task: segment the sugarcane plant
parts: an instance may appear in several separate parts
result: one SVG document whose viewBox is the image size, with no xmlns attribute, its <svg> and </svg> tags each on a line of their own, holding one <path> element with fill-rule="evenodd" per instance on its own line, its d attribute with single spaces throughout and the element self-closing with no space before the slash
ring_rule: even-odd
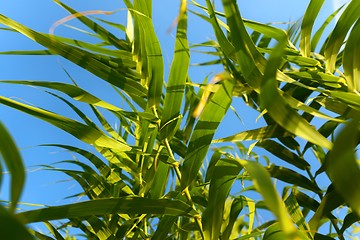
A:
<svg viewBox="0 0 360 240">
<path fill-rule="evenodd" d="M 329 16 L 319 28 L 313 31 L 314 23 L 325 0 L 311 0 L 302 19 L 283 28 L 243 19 L 235 0 L 222 0 L 222 12 L 215 9 L 213 1 L 207 0 L 203 3 L 181 0 L 177 18 L 173 58 L 167 77 L 160 42 L 156 34 L 152 14 L 157 14 L 150 0 L 124 0 L 128 17 L 125 23 L 106 21 L 92 14 L 112 14 L 101 10 L 79 12 L 58 0 L 53 1 L 69 12 L 69 16 L 58 21 L 47 34 L 35 31 L 1 14 L 0 23 L 8 30 L 25 36 L 43 46 L 46 50 L 10 51 L 1 54 L 40 55 L 53 55 L 60 56 L 96 76 L 110 85 L 116 92 L 115 101 L 124 103 L 122 107 L 110 103 L 85 90 L 71 78 L 71 83 L 50 81 L 1 80 L 1 84 L 14 84 L 44 88 L 55 98 L 59 99 L 77 115 L 75 120 L 51 111 L 0 95 L 0 103 L 40 119 L 68 133 L 91 147 L 86 149 L 69 144 L 43 143 L 49 146 L 72 152 L 77 159 L 62 161 L 76 168 L 60 168 L 50 164 L 41 165 L 48 171 L 60 171 L 78 183 L 82 190 L 76 197 L 82 196 L 81 201 L 58 206 L 48 206 L 32 210 L 16 210 L 22 187 L 24 173 L 20 157 L 8 154 L 17 151 L 15 145 L 6 148 L 7 140 L 0 138 L 0 149 L 8 169 L 14 180 L 8 209 L 0 208 L 6 218 L 17 222 L 4 221 L 3 228 L 14 226 L 22 231 L 13 230 L 19 239 L 176 239 L 342 239 L 354 237 L 360 218 L 360 172 L 356 152 L 360 139 L 360 19 L 360 2 L 356 0 L 350 2 Z M 225 137 L 214 138 L 219 126 L 230 109 L 238 113 L 246 107 L 255 110 L 264 121 L 264 127 L 237 132 Z M 200 82 L 193 82 L 188 69 L 192 63 L 190 57 L 198 47 L 212 50 L 202 51 L 205 59 L 210 55 L 212 60 L 198 65 L 221 65 L 223 70 Z M 215 38 L 205 42 L 190 44 L 188 40 L 188 14 L 193 14 L 212 27 Z M 97 38 L 97 43 L 58 36 L 53 30 L 61 24 L 77 20 L 91 31 L 91 36 Z M 25 229 L 23 224 L 42 223 L 49 229 L 48 233 L 29 228 Z M 327 37 L 325 30 L 337 16 L 338 20 Z M 80 102 L 89 105 L 90 114 L 77 106 Z M 110 27 L 115 27 L 124 34 L 120 37 L 110 31 Z M 240 106 L 232 103 L 235 98 L 243 100 Z M 264 156 L 255 153 L 258 148 L 266 151 Z M 329 178 L 327 183 L 318 180 L 318 176 Z M 78 229 L 80 233 L 71 234 L 70 227 Z M 282 183 L 281 187 L 274 185 L 274 179 Z M 18 165 L 11 165 L 11 158 L 15 158 Z M 119 127 L 111 125 L 115 118 Z M 269 217 L 261 218 L 262 213 Z"/>
</svg>

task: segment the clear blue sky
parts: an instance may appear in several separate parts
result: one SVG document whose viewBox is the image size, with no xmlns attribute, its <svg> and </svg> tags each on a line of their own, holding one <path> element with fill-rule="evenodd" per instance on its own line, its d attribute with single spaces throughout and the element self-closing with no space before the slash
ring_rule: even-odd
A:
<svg viewBox="0 0 360 240">
<path fill-rule="evenodd" d="M 4 106 L 0 106 L 0 119 L 11 132 L 21 150 L 22 155 L 28 170 L 27 175 L 27 184 L 21 201 L 35 203 L 43 203 L 51 205 L 63 204 L 69 201 L 62 198 L 78 192 L 79 189 L 74 182 L 67 182 L 57 183 L 57 181 L 67 179 L 66 175 L 53 172 L 37 171 L 34 165 L 43 164 L 50 164 L 57 161 L 71 159 L 70 154 L 54 149 L 36 146 L 40 144 L 49 143 L 77 144 L 90 150 L 88 146 L 82 144 L 71 136 L 46 123 Z M 70 82 L 61 66 L 66 68 L 79 85 L 114 104 L 122 104 L 115 102 L 107 91 L 112 91 L 107 86 L 99 81 L 92 75 L 59 57 L 49 56 L 45 57 L 27 56 L 0 56 L 0 79 L 58 81 Z M 47 32 L 54 22 L 68 15 L 66 11 L 50 0 L 1 0 L 0 5 L 0 12 L 13 19 L 38 31 Z M 298 20 L 304 12 L 309 1 L 299 0 L 240 0 L 239 4 L 241 13 L 245 18 L 262 22 L 286 22 Z M 153 0 L 153 12 L 155 28 L 162 45 L 166 68 L 170 65 L 173 51 L 174 33 L 168 34 L 167 30 L 177 15 L 179 1 Z M 28 87 L 12 86 L 2 84 L 0 88 L 0 95 L 11 97 L 54 111 L 69 117 L 76 117 L 72 112 L 68 111 L 64 104 L 38 89 Z M 17 34 L 5 31 L 0 31 L 0 37 L 2 44 L 0 51 L 35 49 L 42 49 L 30 40 Z M 88 0 L 84 1 L 63 1 L 79 11 L 92 10 L 113 10 L 124 7 L 121 1 L 105 0 Z M 214 39 L 210 26 L 198 18 L 190 14 L 189 29 L 189 40 L 194 43 Z M 201 69 L 193 67 L 190 71 L 191 77 L 194 81 L 202 81 L 205 75 L 221 71 L 221 69 L 211 68 L 205 68 Z M 246 128 L 259 127 L 254 123 L 257 115 L 240 112 Z M 237 122 L 231 130 L 223 126 L 218 134 L 224 136 L 242 130 L 244 126 Z M 56 30 L 56 34 L 72 37 L 79 36 L 72 30 L 60 25 Z M 324 17 L 333 11 L 334 2 L 328 0 L 320 14 Z M 106 18 L 115 21 L 119 19 L 123 22 L 126 17 L 126 11 L 122 11 Z M 7 199 L 6 185 L 7 181 L 3 183 L 0 199 Z M 195 55 L 191 62 L 201 61 L 201 57 Z M 80 26 L 73 20 L 67 24 Z M 345 1 L 335 0 L 337 5 Z M 103 89 L 100 93 L 97 89 Z M 204 0 L 198 2 L 203 4 Z M 217 1 L 219 6 L 221 1 Z M 230 119 L 226 121 L 234 121 Z"/>
</svg>

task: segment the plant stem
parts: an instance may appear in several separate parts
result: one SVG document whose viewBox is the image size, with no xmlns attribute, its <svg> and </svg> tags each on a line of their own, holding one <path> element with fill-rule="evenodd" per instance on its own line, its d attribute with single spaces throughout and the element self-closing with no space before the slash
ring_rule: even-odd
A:
<svg viewBox="0 0 360 240">
<path fill-rule="evenodd" d="M 165 138 L 164 143 L 167 150 L 171 158 L 175 160 L 176 162 L 177 163 L 173 164 L 172 165 L 175 171 L 177 178 L 180 183 L 182 176 L 181 172 L 179 168 L 179 162 L 177 161 L 176 160 L 171 148 L 171 147 L 167 138 Z M 194 217 L 194 219 L 199 229 L 199 230 L 203 240 L 204 239 L 204 235 L 202 225 L 201 219 L 201 215 L 199 213 L 198 215 Z M 191 205 L 194 210 L 197 211 L 194 203 L 192 200 L 190 192 L 187 186 L 183 191 L 184 194 L 186 198 Z M 154 115 L 158 118 L 158 114 L 157 113 L 156 108 L 151 109 L 153 110 Z M 158 126 L 160 130 L 160 122 L 158 122 Z"/>
<path fill-rule="evenodd" d="M 338 228 L 337 224 L 334 219 L 330 219 L 330 221 L 334 228 L 339 238 L 339 240 L 345 240 L 342 233 L 340 231 L 339 226 Z M 313 183 L 317 186 L 319 186 L 318 185 L 315 178 L 312 173 L 311 174 L 310 168 L 306 168 L 306 171 L 309 177 Z M 317 193 L 321 201 L 323 199 L 323 195 L 319 193 Z M 298 155 L 302 158 L 303 158 L 303 156 L 301 152 L 299 151 L 297 151 Z"/>
</svg>

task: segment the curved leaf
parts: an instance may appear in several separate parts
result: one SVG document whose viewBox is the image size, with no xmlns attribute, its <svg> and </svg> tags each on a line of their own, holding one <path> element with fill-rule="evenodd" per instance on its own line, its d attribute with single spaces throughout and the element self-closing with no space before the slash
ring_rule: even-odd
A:
<svg viewBox="0 0 360 240">
<path fill-rule="evenodd" d="M 360 15 L 360 1 L 351 1 L 347 7 L 342 14 L 339 19 L 326 44 L 324 53 L 326 60 L 326 70 L 331 73 L 335 72 L 335 67 L 339 51 L 348 32 Z"/>
<path fill-rule="evenodd" d="M 212 176 L 209 189 L 209 199 L 207 207 L 203 214 L 202 218 L 205 238 L 210 239 L 218 239 L 220 235 L 220 232 L 223 221 L 225 202 L 228 197 L 231 188 L 238 175 L 242 168 L 241 164 L 237 161 L 233 159 L 220 159 L 216 164 L 213 170 Z"/>
<path fill-rule="evenodd" d="M 280 224 L 280 228 L 285 234 L 290 239 L 298 235 L 298 233 L 292 222 L 290 218 L 283 202 L 280 198 L 276 191 L 274 186 L 271 181 L 270 175 L 262 166 L 255 162 L 250 161 L 240 160 L 240 162 L 243 166 L 249 173 L 251 177 L 255 187 L 258 191 L 263 197 L 265 203 L 269 209 L 277 218 Z"/>
<path fill-rule="evenodd" d="M 351 207 L 353 211 L 360 215 L 360 172 L 359 165 L 357 162 L 355 151 L 356 147 L 359 143 L 360 135 L 360 114 L 358 113 L 355 119 L 354 119 L 340 132 L 335 141 L 333 150 L 329 152 L 326 158 L 325 165 L 327 174 L 331 180 L 336 190 L 344 199 L 347 204 Z"/>
<path fill-rule="evenodd" d="M 191 137 L 182 169 L 181 187 L 184 189 L 190 185 L 195 180 L 200 168 L 207 153 L 216 130 L 228 109 L 232 100 L 232 92 L 234 85 L 233 80 L 226 79 L 222 79 L 220 87 L 213 95 L 209 102 L 205 107 L 196 125 L 193 133 Z"/>
<path fill-rule="evenodd" d="M 59 206 L 49 207 L 41 209 L 28 211 L 17 214 L 15 215 L 22 219 L 25 223 L 29 223 L 54 220 L 57 220 L 69 218 L 80 218 L 85 216 L 113 214 L 144 214 L 167 215 L 193 217 L 198 214 L 193 208 L 180 200 L 160 199 L 149 199 L 138 197 L 124 197 L 122 198 L 117 198 L 95 199 L 96 200 L 82 202 Z"/>
<path fill-rule="evenodd" d="M 275 80 L 277 69 L 280 65 L 286 41 L 284 40 L 277 45 L 270 56 L 270 58 L 265 70 L 264 76 L 261 85 L 261 90 L 260 97 L 262 106 L 266 108 L 268 112 L 272 119 L 289 132 L 301 137 L 313 143 L 329 149 L 332 147 L 332 143 L 330 142 L 316 130 L 294 110 L 291 108 L 281 96 L 276 86 L 276 82 Z"/>
<path fill-rule="evenodd" d="M 24 225 L 19 219 L 21 219 L 7 211 L 3 206 L 0 206 L 0 232 L 1 230 L 0 237 L 3 239 L 13 239 L 30 240 L 34 239 L 28 231 Z"/>
<path fill-rule="evenodd" d="M 188 44 L 187 35 L 187 1 L 182 0 L 181 3 L 180 11 L 178 19 L 178 24 L 176 36 L 175 49 L 173 61 L 170 69 L 169 78 L 167 85 L 163 111 L 161 121 L 161 125 L 160 134 L 161 138 L 167 138 L 174 134 L 176 130 L 177 122 L 179 121 L 171 121 L 178 117 L 180 113 L 180 109 L 182 105 L 182 100 L 184 95 L 185 89 L 185 85 L 187 77 L 190 59 L 190 52 Z"/>
<path fill-rule="evenodd" d="M 65 117 L 59 115 L 45 110 L 31 106 L 0 96 L 0 103 L 8 106 L 43 120 L 65 131 L 79 139 L 87 143 L 91 144 L 95 146 L 109 148 L 113 149 L 118 152 L 130 151 L 133 148 L 126 144 L 116 140 L 109 137 L 99 130 L 95 128 L 81 123 Z"/>
<path fill-rule="evenodd" d="M 307 8 L 302 22 L 301 29 L 301 31 L 300 50 L 303 56 L 308 57 L 310 56 L 311 48 L 311 34 L 314 22 L 324 2 L 324 0 L 312 0 Z"/>
<path fill-rule="evenodd" d="M 359 44 L 360 40 L 360 20 L 358 19 L 351 32 L 347 40 L 343 55 L 343 64 L 344 72 L 348 87 L 350 92 L 355 90 L 359 92 L 360 90 L 360 48 Z"/>
<path fill-rule="evenodd" d="M 10 186 L 10 202 L 11 200 L 10 209 L 11 212 L 15 212 L 16 206 L 20 198 L 23 188 L 25 181 L 25 171 L 21 156 L 15 143 L 10 135 L 6 129 L 0 121 L 0 156 L 5 163 L 6 167 L 9 172 L 11 177 Z M 0 209 L 2 211 L 4 209 Z"/>
</svg>

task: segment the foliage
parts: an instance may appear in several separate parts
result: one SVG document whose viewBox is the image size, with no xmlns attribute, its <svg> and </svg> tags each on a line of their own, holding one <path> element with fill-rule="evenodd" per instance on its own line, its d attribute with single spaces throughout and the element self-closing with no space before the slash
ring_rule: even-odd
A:
<svg viewBox="0 0 360 240">
<path fill-rule="evenodd" d="M 90 17 L 91 12 L 78 12 L 57 0 L 58 4 L 70 13 L 70 18 L 76 18 L 92 31 L 98 42 L 94 44 L 35 31 L 1 14 L 0 23 L 44 46 L 47 50 L 10 52 L 14 54 L 59 55 L 90 72 L 113 87 L 127 106 L 122 108 L 109 103 L 86 91 L 74 83 L 15 80 L 1 82 L 46 88 L 53 96 L 62 100 L 76 113 L 81 121 L 75 120 L 41 108 L 0 96 L 0 103 L 36 117 L 61 129 L 93 147 L 93 152 L 70 145 L 48 144 L 75 153 L 80 159 L 65 162 L 75 165 L 79 170 L 46 167 L 50 170 L 64 172 L 80 185 L 87 200 L 82 202 L 19 212 L 8 217 L 26 223 L 42 222 L 51 230 L 48 235 L 30 229 L 30 233 L 40 239 L 63 239 L 61 232 L 71 226 L 80 230 L 87 239 L 296 239 L 343 239 L 350 234 L 347 229 L 356 225 L 360 215 L 360 172 L 355 152 L 360 140 L 360 116 L 359 31 L 360 1 L 353 0 L 345 8 L 329 36 L 321 36 L 336 12 L 312 35 L 313 25 L 324 0 L 311 0 L 300 24 L 294 24 L 287 30 L 243 19 L 235 0 L 222 0 L 223 12 L 215 11 L 212 1 L 206 0 L 205 6 L 193 1 L 189 8 L 187 0 L 181 0 L 177 22 L 174 56 L 168 77 L 165 82 L 162 51 L 152 21 L 152 1 L 124 0 L 129 15 L 127 23 L 111 23 Z M 251 129 L 215 140 L 214 135 L 228 110 L 244 106 L 231 106 L 233 98 L 242 98 L 245 105 L 259 112 L 267 125 L 257 129 Z M 225 71 L 215 75 L 209 83 L 198 84 L 191 81 L 188 71 L 192 46 L 211 47 L 214 51 L 204 52 L 218 58 L 204 65 L 221 63 Z M 216 40 L 190 46 L 187 37 L 187 15 L 190 11 L 212 26 Z M 12 196 L 9 212 L 13 213 L 22 188 L 24 172 L 18 156 L 9 156 L 15 150 L 2 145 L 1 150 L 8 168 L 13 177 Z M 88 103 L 95 118 L 91 118 L 77 107 L 78 102 Z M 116 130 L 104 115 L 104 111 L 111 113 L 121 126 Z M 106 28 L 109 24 L 124 32 L 124 38 L 120 39 Z M 255 146 L 271 153 L 263 159 L 252 151 Z M 329 183 L 319 182 L 318 176 L 328 175 Z M 283 182 L 283 187 L 275 187 L 273 178 Z M 311 159 L 320 161 L 321 167 L 317 170 Z M 320 226 L 329 226 L 329 232 L 320 231 Z M 62 220 L 62 224 L 56 226 L 51 220 Z M 263 220 L 259 216 L 264 214 L 268 216 Z M 322 46 L 320 39 L 326 39 Z"/>
</svg>

